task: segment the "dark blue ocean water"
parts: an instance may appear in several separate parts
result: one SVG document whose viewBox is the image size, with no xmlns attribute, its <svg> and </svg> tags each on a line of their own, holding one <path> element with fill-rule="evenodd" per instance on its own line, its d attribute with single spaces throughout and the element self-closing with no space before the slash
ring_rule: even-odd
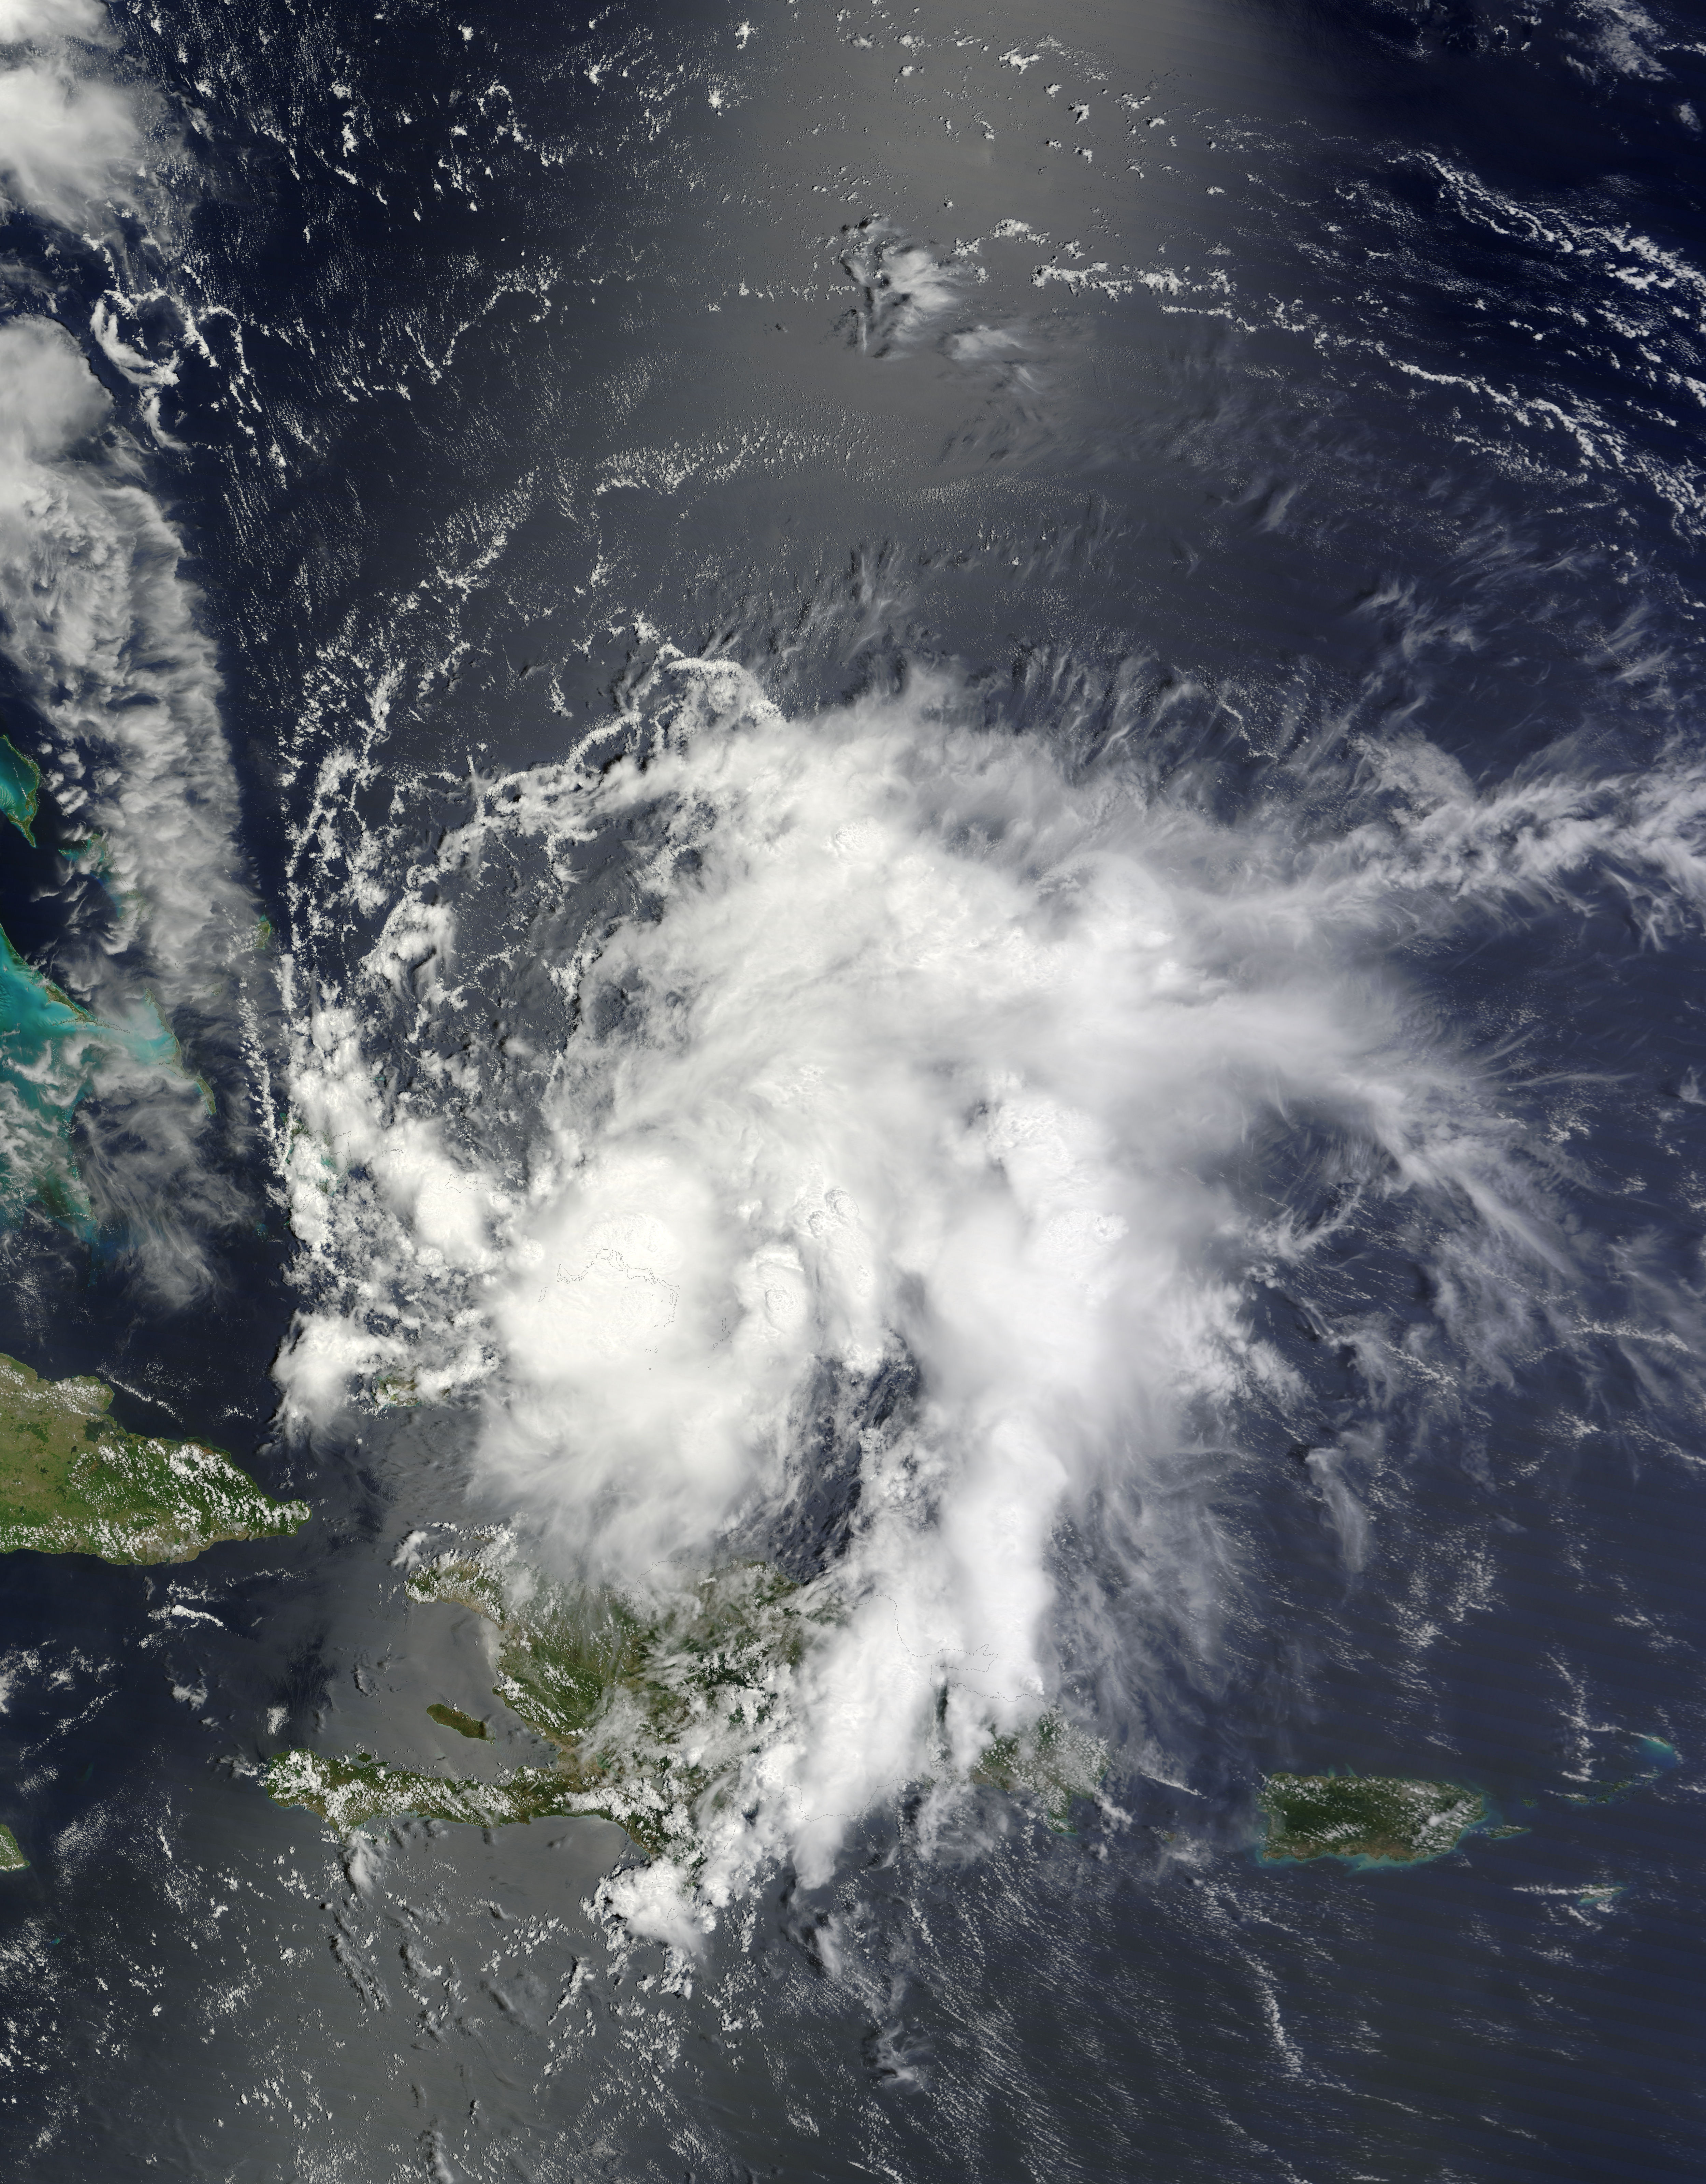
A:
<svg viewBox="0 0 1706 2184">
<path fill-rule="evenodd" d="M 1242 1311 L 1290 1374 L 1166 1456 L 1146 1486 L 1143 1538 L 1092 1502 L 1055 1542 L 1064 1596 L 1096 1594 L 1116 1652 L 1062 1658 L 1113 1751 L 1106 1797 L 1062 1834 L 992 1790 L 943 1830 L 912 1792 L 863 1819 L 832 1881 L 808 1889 L 781 1869 L 725 1919 L 686 1983 L 646 1944 L 615 1954 L 589 1903 L 625 1841 L 596 1821 L 486 1833 L 403 1824 L 354 1848 L 263 1797 L 259 1763 L 298 1740 L 436 1764 L 424 1705 L 484 1685 L 477 1628 L 409 1612 L 393 1557 L 411 1529 L 466 1515 L 473 1428 L 455 1402 L 287 1435 L 268 1372 L 297 1312 L 332 1287 L 300 1247 L 262 1141 L 221 1147 L 245 1205 L 215 1240 L 217 1288 L 182 1312 L 33 1216 L 8 1234 L 0 1349 L 116 1382 L 125 1422 L 204 1435 L 317 1509 L 297 1540 L 147 1574 L 18 1556 L 0 1585 L 0 1813 L 32 1860 L 0 1897 L 0 2131 L 14 2176 L 336 2180 L 800 2177 L 1649 2181 L 1700 2175 L 1702 1267 L 1701 545 L 1706 31 L 1698 11 L 1614 5 L 1111 8 L 755 8 L 231 9 L 114 9 L 115 45 L 90 64 L 156 101 L 164 150 L 147 220 L 101 244 L 18 212 L 4 229 L 14 307 L 58 311 L 137 432 L 137 394 L 87 335 L 102 297 L 127 295 L 131 338 L 176 364 L 145 476 L 179 530 L 220 657 L 246 869 L 297 978 L 259 1038 L 281 1112 L 291 1012 L 315 979 L 352 990 L 403 874 L 476 808 L 477 779 L 642 738 L 660 647 L 740 662 L 791 712 L 947 678 L 982 721 L 1311 857 L 1357 830 L 1390 829 L 1389 871 L 1423 859 L 1394 755 L 1425 745 L 1456 766 L 1442 799 L 1502 805 L 1363 933 L 1424 1021 L 1494 1078 L 1514 1162 L 1556 1212 L 1561 1273 L 1532 1280 L 1476 1370 L 1439 1346 L 1439 1235 L 1375 1209 L 1344 1222 L 1345 1149 L 1318 1114 L 1249 1138 L 1225 1186 L 1331 1241 L 1243 1280 Z M 1409 1872 L 1260 1864 L 1254 1793 L 1264 1771 L 1337 1768 L 1464 1780 L 1512 1827 Z M 469 1022 L 552 1032 L 526 955 L 642 897 L 642 838 L 596 846 L 584 913 L 525 852 L 464 909 L 490 951 Z M 375 1049 L 475 1145 L 524 1125 L 429 1065 L 473 1032 L 410 1047 L 375 1004 Z M 47 864 L 6 850 L 0 924 L 47 961 L 68 915 Z M 1367 1329 L 1435 1374 L 1375 1390 Z M 375 843 L 394 863 L 366 900 L 350 874 Z M 19 688 L 7 731 L 27 744 L 36 700 Z"/>
</svg>

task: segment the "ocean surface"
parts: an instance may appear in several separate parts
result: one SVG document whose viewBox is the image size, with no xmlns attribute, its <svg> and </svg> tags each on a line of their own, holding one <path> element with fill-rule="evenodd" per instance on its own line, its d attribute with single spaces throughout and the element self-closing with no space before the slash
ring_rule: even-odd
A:
<svg viewBox="0 0 1706 2184">
<path fill-rule="evenodd" d="M 1256 4 L 475 7 L 0 0 L 0 729 L 42 775 L 33 841 L 0 822 L 0 1348 L 46 1373 L 100 1373 L 126 1426 L 207 1438 L 315 1513 L 300 1535 L 147 1571 L 19 1554 L 0 1582 L 0 1812 L 31 1864 L 0 1881 L 0 2164 L 36 2184 L 136 2176 L 318 2184 L 863 2177 L 1279 2184 L 1653 2184 L 1703 2174 L 1703 1520 L 1706 1465 L 1705 14 L 1625 0 Z M 404 1585 L 438 1544 L 495 1535 L 553 1577 L 648 1600 L 742 1558 L 773 1562 L 834 1613 L 689 1859 L 650 1862 L 608 1821 L 375 1824 L 348 1841 L 264 1794 L 268 1760 L 297 1747 L 489 1777 L 549 1752 L 492 1697 L 489 1633 Z M 1470 1785 L 1491 1825 L 1409 1869 L 1261 1860 L 1263 1777 L 1350 1769 Z M 1102 1741 L 1107 1769 L 1064 1821 L 975 1777 L 980 1751 L 1047 1717 Z M 434 1702 L 492 1716 L 489 1747 L 438 1730 Z"/>
</svg>

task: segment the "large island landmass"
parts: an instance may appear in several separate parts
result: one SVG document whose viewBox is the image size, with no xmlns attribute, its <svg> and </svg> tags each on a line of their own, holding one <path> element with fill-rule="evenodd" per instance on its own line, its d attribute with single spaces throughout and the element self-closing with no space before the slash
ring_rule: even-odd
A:
<svg viewBox="0 0 1706 2184">
<path fill-rule="evenodd" d="M 1262 1856 L 1265 1861 L 1306 1862 L 1325 1856 L 1375 1864 L 1416 1864 L 1438 1858 L 1453 1848 L 1465 1831 L 1486 1819 L 1486 1803 L 1478 1793 L 1457 1784 L 1422 1779 L 1336 1774 L 1268 1776 L 1258 1802 L 1268 1820 Z"/>
<path fill-rule="evenodd" d="M 307 1502 L 275 1501 L 219 1450 L 125 1432 L 108 1417 L 113 1391 L 94 1378 L 47 1382 L 20 1362 L 0 1354 L 0 1554 L 26 1550 L 47 1553 L 86 1553 L 118 1564 L 186 1562 L 221 1542 L 258 1540 L 294 1533 L 310 1514 Z"/>
<path fill-rule="evenodd" d="M 289 1749 L 271 1760 L 264 1786 L 278 1803 L 308 1808 L 343 1834 L 393 1815 L 492 1825 L 575 1814 L 614 1820 L 646 1852 L 695 1863 L 703 1830 L 789 1702 L 792 1675 L 814 1638 L 836 1618 L 834 1603 L 762 1563 L 727 1567 L 650 1614 L 605 1591 L 559 1587 L 513 1558 L 499 1539 L 481 1551 L 444 1555 L 412 1574 L 406 1587 L 414 1602 L 460 1605 L 496 1626 L 497 1679 L 493 1695 L 558 1753 L 554 1765 L 515 1768 L 494 1782 L 400 1769 L 366 1752 L 330 1754 Z M 1048 1716 L 1022 1734 L 995 1741 L 977 1772 L 981 1780 L 1039 1797 L 1051 1821 L 1063 1826 L 1072 1799 L 1093 1792 L 1108 1762 L 1101 1743 Z M 465 1736 L 487 1734 L 476 1718 L 442 1703 L 427 1709 L 435 1720 Z"/>
</svg>

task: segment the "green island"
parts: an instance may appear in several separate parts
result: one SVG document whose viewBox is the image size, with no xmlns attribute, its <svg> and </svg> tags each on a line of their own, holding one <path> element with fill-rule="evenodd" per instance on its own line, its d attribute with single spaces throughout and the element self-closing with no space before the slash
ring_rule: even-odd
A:
<svg viewBox="0 0 1706 2184">
<path fill-rule="evenodd" d="M 441 1702 L 430 1705 L 426 1710 L 429 1716 L 442 1725 L 452 1729 L 466 1738 L 484 1740 L 489 1738 L 489 1730 L 483 1721 L 447 1704 Z"/>
<path fill-rule="evenodd" d="M 271 1760 L 264 1786 L 279 1804 L 307 1808 L 345 1835 L 374 1820 L 403 1815 L 489 1825 L 579 1814 L 615 1821 L 645 1852 L 698 1864 L 701 1833 L 788 1706 L 792 1677 L 809 1646 L 838 1618 L 836 1607 L 762 1563 L 736 1565 L 705 1580 L 659 1611 L 645 1615 L 607 1590 L 574 1591 L 551 1583 L 512 1557 L 501 1537 L 474 1552 L 451 1552 L 415 1571 L 406 1582 L 413 1602 L 460 1605 L 487 1619 L 497 1633 L 497 1696 L 527 1727 L 557 1748 L 554 1765 L 517 1768 L 489 1784 L 397 1769 L 364 1752 L 337 1756 L 289 1749 Z M 1051 1820 L 1063 1826 L 1072 1797 L 1092 1791 L 1107 1767 L 1104 1747 L 1052 1718 L 991 1746 L 978 1779 L 1041 1796 Z M 468 1736 L 487 1734 L 475 1718 L 440 1703 L 427 1709 L 433 1719 Z"/>
<path fill-rule="evenodd" d="M 47 1382 L 19 1361 L 0 1355 L 0 1552 L 88 1553 L 115 1563 L 176 1563 L 192 1559 L 216 1544 L 292 1534 L 311 1513 L 306 1502 L 275 1501 L 221 1452 L 207 1446 L 130 1434 L 108 1418 L 113 1390 L 92 1378 Z"/>
<path fill-rule="evenodd" d="M 41 777 L 40 770 L 33 760 L 16 748 L 7 736 L 0 733 L 0 813 L 19 830 L 32 848 L 36 845 L 32 826 L 37 811 Z"/>
<path fill-rule="evenodd" d="M 1463 1835 L 1484 1819 L 1487 1810 L 1480 1793 L 1452 1783 L 1401 1777 L 1366 1777 L 1348 1774 L 1320 1775 L 1275 1774 L 1266 1779 L 1258 1802 L 1268 1821 L 1261 1856 L 1264 1861 L 1305 1862 L 1325 1856 L 1380 1864 L 1422 1863 L 1453 1850 Z"/>
<path fill-rule="evenodd" d="M 12 1831 L 4 1826 L 0 1826 L 0 1873 L 11 1872 L 25 1869 L 29 1863 L 24 1855 Z"/>
</svg>

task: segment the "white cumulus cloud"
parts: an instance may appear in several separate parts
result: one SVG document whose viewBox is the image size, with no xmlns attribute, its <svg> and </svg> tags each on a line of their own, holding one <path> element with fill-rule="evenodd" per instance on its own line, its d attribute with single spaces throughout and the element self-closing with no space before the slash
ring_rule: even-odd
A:
<svg viewBox="0 0 1706 2184">
<path fill-rule="evenodd" d="M 104 198 L 136 164 L 142 140 L 134 102 L 122 88 L 103 81 L 77 78 L 54 64 L 32 59 L 0 74 L 0 185 L 16 203 L 67 226 L 81 224 L 92 203 Z"/>
</svg>

